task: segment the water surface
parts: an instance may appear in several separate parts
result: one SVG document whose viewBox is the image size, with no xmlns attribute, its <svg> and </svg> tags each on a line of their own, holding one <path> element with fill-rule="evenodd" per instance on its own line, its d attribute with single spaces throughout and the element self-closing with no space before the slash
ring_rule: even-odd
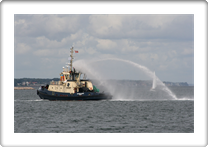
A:
<svg viewBox="0 0 208 147">
<path fill-rule="evenodd" d="M 159 94 L 149 93 L 149 99 L 145 97 L 145 93 L 150 92 L 144 89 L 144 93 L 139 93 L 142 95 L 130 99 L 127 95 L 121 99 L 113 99 L 109 101 L 55 101 L 41 100 L 37 95 L 35 90 L 15 90 L 14 105 L 14 132 L 17 133 L 194 133 L 194 104 L 193 87 L 172 87 L 170 88 L 180 100 L 174 100 L 168 97 L 166 98 L 160 98 L 165 95 Z"/>
</svg>

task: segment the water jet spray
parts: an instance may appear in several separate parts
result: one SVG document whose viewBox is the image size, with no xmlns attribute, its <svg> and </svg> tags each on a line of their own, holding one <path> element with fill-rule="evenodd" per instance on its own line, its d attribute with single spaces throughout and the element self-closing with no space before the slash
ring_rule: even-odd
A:
<svg viewBox="0 0 208 147">
<path fill-rule="evenodd" d="M 105 89 L 113 95 L 115 99 L 119 99 L 122 97 L 129 97 L 129 95 L 125 95 L 123 92 L 125 91 L 122 89 L 122 93 L 117 91 L 115 85 L 111 83 L 109 85 L 109 82 L 103 80 L 103 75 L 95 70 L 96 69 L 93 69 L 91 65 L 94 64 L 98 63 L 98 62 L 111 60 L 115 61 L 119 61 L 127 63 L 133 66 L 138 68 L 144 72 L 145 72 L 147 76 L 151 78 L 154 76 L 154 72 L 151 71 L 146 67 L 134 62 L 127 60 L 116 58 L 105 58 L 107 59 L 91 60 L 92 61 L 81 60 L 75 61 L 74 65 L 76 65 L 78 64 L 77 68 L 81 68 L 78 70 L 86 70 L 84 71 L 88 73 L 86 74 L 89 74 L 97 78 L 99 83 L 99 84 L 105 87 Z M 177 99 L 177 98 L 165 84 L 156 76 L 155 75 L 155 80 L 159 89 L 160 89 L 166 93 L 173 99 Z M 133 91 L 131 88 L 131 96 L 133 92 Z M 124 88 L 126 88 L 125 86 Z M 146 94 L 148 94 L 147 92 Z"/>
</svg>

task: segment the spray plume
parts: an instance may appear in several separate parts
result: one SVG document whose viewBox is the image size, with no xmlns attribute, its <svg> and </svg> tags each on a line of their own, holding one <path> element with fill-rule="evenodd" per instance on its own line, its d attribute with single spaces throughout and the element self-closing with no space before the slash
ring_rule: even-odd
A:
<svg viewBox="0 0 208 147">
<path fill-rule="evenodd" d="M 78 60 L 74 62 L 74 64 L 78 70 L 84 71 L 85 72 L 89 75 L 93 76 L 94 77 L 98 80 L 99 84 L 105 87 L 106 90 L 112 94 L 115 99 L 124 99 L 121 97 L 125 97 L 124 100 L 126 97 L 127 96 L 123 93 L 125 92 L 124 89 L 128 88 L 126 87 L 118 92 L 118 89 L 115 88 L 116 85 L 112 83 L 109 84 L 109 82 L 105 80 L 103 80 L 104 75 L 103 75 L 93 68 L 92 65 L 99 62 L 104 61 L 119 61 L 127 63 L 143 71 L 147 76 L 151 78 L 154 76 L 154 72 L 151 71 L 146 67 L 128 60 L 125 60 L 117 58 L 105 58 L 107 59 L 89 60 L 91 61 L 82 60 Z M 170 99 L 177 99 L 177 98 L 165 84 L 156 76 L 155 75 L 155 79 L 158 87 L 166 93 L 172 98 Z M 129 93 L 131 93 L 131 95 L 129 96 L 128 94 L 128 97 L 131 97 L 135 96 L 131 90 L 132 89 L 128 89 Z"/>
</svg>

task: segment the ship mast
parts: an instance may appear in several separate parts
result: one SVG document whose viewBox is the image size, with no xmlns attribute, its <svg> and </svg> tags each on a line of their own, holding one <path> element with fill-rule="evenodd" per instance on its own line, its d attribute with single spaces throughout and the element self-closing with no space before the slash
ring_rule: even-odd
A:
<svg viewBox="0 0 208 147">
<path fill-rule="evenodd" d="M 70 56 L 71 57 L 70 62 L 70 70 L 72 73 L 72 63 L 74 58 L 73 57 L 73 47 L 69 50 L 71 50 L 70 53 L 71 53 Z"/>
<path fill-rule="evenodd" d="M 72 63 L 74 58 L 73 57 L 73 47 L 71 47 L 70 52 L 71 53 L 70 56 L 71 57 L 70 60 L 70 76 L 71 74 L 70 79 L 72 80 L 73 79 L 72 76 L 73 78 L 72 67 Z"/>
</svg>

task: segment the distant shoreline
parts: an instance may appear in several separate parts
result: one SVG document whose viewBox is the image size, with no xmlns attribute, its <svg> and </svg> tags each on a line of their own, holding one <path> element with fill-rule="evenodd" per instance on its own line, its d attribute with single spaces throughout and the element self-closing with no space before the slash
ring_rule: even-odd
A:
<svg viewBox="0 0 208 147">
<path fill-rule="evenodd" d="M 31 87 L 38 87 L 48 84 L 53 80 L 54 81 L 59 81 L 60 79 L 61 78 L 45 79 L 28 78 L 21 78 L 19 79 L 14 79 L 14 86 L 17 87 L 21 86 L 24 87 L 30 86 Z M 110 79 L 106 80 L 106 79 L 102 81 L 118 82 L 122 84 L 122 83 L 124 84 L 125 82 L 125 84 L 129 83 L 129 85 L 136 85 L 140 86 L 139 85 L 143 87 L 146 85 L 151 86 L 152 84 L 152 80 L 122 80 Z M 164 81 L 160 81 L 162 82 L 167 86 L 194 86 L 194 84 L 189 84 L 186 82 L 174 82 Z M 95 84 L 99 84 L 99 81 L 96 79 L 90 79 L 90 80 L 95 82 Z"/>
<path fill-rule="evenodd" d="M 35 88 L 32 87 L 14 87 L 14 90 L 30 90 L 31 88 L 31 90 Z"/>
</svg>

